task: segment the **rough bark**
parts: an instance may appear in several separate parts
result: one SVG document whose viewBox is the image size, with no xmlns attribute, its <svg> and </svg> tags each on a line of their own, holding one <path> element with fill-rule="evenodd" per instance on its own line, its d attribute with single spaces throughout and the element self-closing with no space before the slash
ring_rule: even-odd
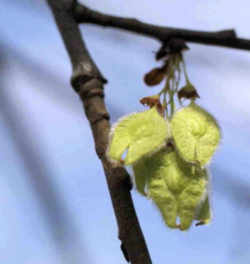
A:
<svg viewBox="0 0 250 264">
<path fill-rule="evenodd" d="M 73 15 L 75 1 L 71 0 L 47 0 L 55 18 L 56 23 L 60 32 L 72 64 L 73 72 L 71 82 L 74 89 L 79 95 L 83 103 L 85 113 L 89 121 L 92 131 L 95 143 L 96 152 L 100 159 L 105 173 L 110 194 L 118 225 L 119 231 L 119 237 L 122 243 L 121 249 L 125 257 L 133 264 L 150 264 L 151 260 L 141 229 L 138 222 L 136 214 L 130 194 L 131 186 L 129 175 L 123 167 L 116 166 L 107 159 L 105 154 L 108 142 L 108 137 L 110 129 L 109 116 L 105 106 L 103 85 L 106 81 L 91 58 L 84 43 L 77 24 Z"/>
</svg>

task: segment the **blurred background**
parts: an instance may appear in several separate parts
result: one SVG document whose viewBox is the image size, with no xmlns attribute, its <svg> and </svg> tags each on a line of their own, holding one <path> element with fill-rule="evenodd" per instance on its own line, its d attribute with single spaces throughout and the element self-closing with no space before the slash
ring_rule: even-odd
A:
<svg viewBox="0 0 250 264">
<path fill-rule="evenodd" d="M 1 264 L 98 264 L 111 264 L 126 263 L 120 250 L 120 242 L 117 237 L 117 227 L 101 164 L 96 156 L 92 136 L 79 99 L 70 86 L 71 66 L 51 13 L 45 1 L 37 0 L 2 0 L 0 6 L 0 149 L 0 260 Z M 217 264 L 245 264 L 250 262 L 250 179 L 249 175 L 250 153 L 250 52 L 193 44 L 189 44 L 190 49 L 185 55 L 188 73 L 201 98 L 198 102 L 216 117 L 221 127 L 223 135 L 222 142 L 211 164 L 213 220 L 209 226 L 193 227 L 186 233 L 166 228 L 158 212 L 151 202 L 132 191 L 135 207 L 154 263 Z M 138 102 L 141 97 L 153 94 L 158 88 L 153 91 L 145 86 L 142 80 L 143 75 L 158 64 L 154 61 L 154 53 L 159 47 L 159 42 L 125 32 L 85 24 L 81 29 L 90 52 L 102 72 L 109 82 L 106 86 L 106 102 L 113 122 L 123 115 L 144 109 Z M 192 29 L 212 31 L 233 28 L 237 31 L 239 37 L 250 38 L 249 23 L 249 1 L 217 0 L 204 1 L 194 0 L 185 1 L 177 0 L 138 1 L 106 0 L 99 1 L 85 0 L 85 4 L 97 10 L 111 14 L 134 17 L 150 23 Z"/>
</svg>

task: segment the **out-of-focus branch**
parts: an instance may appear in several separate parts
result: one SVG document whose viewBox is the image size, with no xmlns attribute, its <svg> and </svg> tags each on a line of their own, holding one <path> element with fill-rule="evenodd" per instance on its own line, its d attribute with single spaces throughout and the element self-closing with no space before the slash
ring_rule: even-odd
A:
<svg viewBox="0 0 250 264">
<path fill-rule="evenodd" d="M 24 72 L 31 80 L 35 80 L 38 85 L 30 87 L 35 90 L 42 93 L 55 103 L 61 107 L 70 111 L 76 115 L 83 115 L 75 101 L 76 100 L 75 96 L 72 91 L 68 90 L 68 84 L 63 81 L 54 71 L 49 69 L 42 63 L 35 60 L 28 54 L 22 53 L 22 50 L 12 48 L 7 42 L 3 44 L 1 42 L 1 47 L 4 51 L 4 54 L 8 54 L 8 59 L 14 60 L 16 64 L 22 68 Z M 125 114 L 114 101 L 106 105 L 112 114 L 112 118 L 115 120 L 121 116 Z M 1 34 L 1 39 L 5 41 L 5 36 Z"/>
<path fill-rule="evenodd" d="M 26 175 L 32 189 L 37 197 L 43 214 L 47 221 L 50 234 L 54 240 L 58 255 L 62 264 L 78 264 L 82 263 L 83 257 L 86 262 L 91 263 L 87 253 L 82 244 L 82 238 L 79 237 L 78 231 L 64 203 L 60 193 L 53 181 L 53 175 L 44 156 L 43 156 L 38 144 L 33 144 L 32 139 L 36 138 L 36 135 L 30 131 L 32 126 L 28 126 L 20 114 L 20 104 L 15 103 L 16 98 L 11 98 L 11 92 L 4 87 L 4 77 L 8 75 L 7 71 L 8 67 L 5 61 L 8 51 L 0 45 L 0 71 L 2 77 L 0 81 L 0 112 L 3 116 L 5 122 L 5 126 L 8 130 L 8 134 L 13 141 L 22 160 L 27 173 Z"/>
<path fill-rule="evenodd" d="M 94 24 L 107 27 L 111 27 L 129 31 L 138 34 L 153 38 L 162 42 L 165 42 L 172 38 L 180 38 L 188 42 L 220 46 L 245 50 L 250 50 L 250 40 L 237 37 L 235 31 L 231 29 L 229 30 L 224 30 L 216 32 L 212 32 L 189 30 L 177 28 L 158 26 L 146 23 L 140 22 L 139 20 L 131 18 L 126 18 L 110 15 L 105 14 L 91 9 L 81 4 L 77 4 L 74 11 L 74 15 L 78 23 L 87 23 Z"/>
<path fill-rule="evenodd" d="M 115 213 L 119 228 L 119 237 L 122 242 L 122 247 L 123 251 L 131 263 L 136 264 L 150 264 L 151 262 L 145 241 L 140 227 L 137 218 L 130 193 L 131 185 L 129 176 L 124 168 L 113 165 L 107 159 L 105 155 L 108 142 L 108 137 L 110 129 L 109 118 L 104 101 L 103 85 L 106 81 L 97 68 L 90 56 L 86 48 L 73 14 L 74 6 L 77 3 L 73 0 L 47 0 L 48 3 L 54 15 L 56 23 L 60 32 L 72 63 L 73 71 L 71 82 L 73 87 L 80 97 L 83 103 L 86 115 L 90 123 L 95 142 L 96 151 L 102 163 L 105 173 Z"/>
</svg>

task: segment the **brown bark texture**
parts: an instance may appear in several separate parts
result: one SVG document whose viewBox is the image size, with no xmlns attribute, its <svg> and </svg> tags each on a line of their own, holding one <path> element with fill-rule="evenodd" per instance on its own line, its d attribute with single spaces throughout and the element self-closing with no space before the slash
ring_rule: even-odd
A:
<svg viewBox="0 0 250 264">
<path fill-rule="evenodd" d="M 109 117 L 104 100 L 104 91 L 103 86 L 106 81 L 91 58 L 88 52 L 79 29 L 78 24 L 74 17 L 73 12 L 76 2 L 72 0 L 47 0 L 55 19 L 58 28 L 60 32 L 72 64 L 73 71 L 71 79 L 71 84 L 80 97 L 84 107 L 85 113 L 89 121 L 92 131 L 95 143 L 96 152 L 102 163 L 106 177 L 109 190 L 112 202 L 118 225 L 119 233 L 119 237 L 121 241 L 121 248 L 125 258 L 133 264 L 148 264 L 152 263 L 136 214 L 130 192 L 132 186 L 128 174 L 124 168 L 113 164 L 107 159 L 105 154 L 108 142 L 108 138 L 110 129 Z"/>
</svg>

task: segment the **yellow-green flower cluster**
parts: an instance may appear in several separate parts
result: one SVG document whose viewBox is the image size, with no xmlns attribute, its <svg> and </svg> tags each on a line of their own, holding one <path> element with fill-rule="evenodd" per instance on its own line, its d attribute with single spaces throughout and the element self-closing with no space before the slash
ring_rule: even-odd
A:
<svg viewBox="0 0 250 264">
<path fill-rule="evenodd" d="M 208 174 L 205 166 L 209 163 L 220 141 L 220 130 L 214 118 L 207 112 L 193 102 L 188 106 L 183 108 L 175 113 L 170 120 L 159 114 L 156 107 L 154 107 L 147 111 L 126 116 L 115 124 L 112 129 L 107 155 L 109 159 L 127 165 L 132 165 L 134 173 L 136 188 L 141 194 L 151 198 L 159 209 L 166 224 L 171 228 L 178 228 L 181 230 L 187 230 L 191 225 L 194 220 L 198 220 L 200 224 L 205 224 L 209 222 L 211 217 L 208 194 Z M 127 151 L 126 158 L 122 160 L 123 155 Z"/>
</svg>

